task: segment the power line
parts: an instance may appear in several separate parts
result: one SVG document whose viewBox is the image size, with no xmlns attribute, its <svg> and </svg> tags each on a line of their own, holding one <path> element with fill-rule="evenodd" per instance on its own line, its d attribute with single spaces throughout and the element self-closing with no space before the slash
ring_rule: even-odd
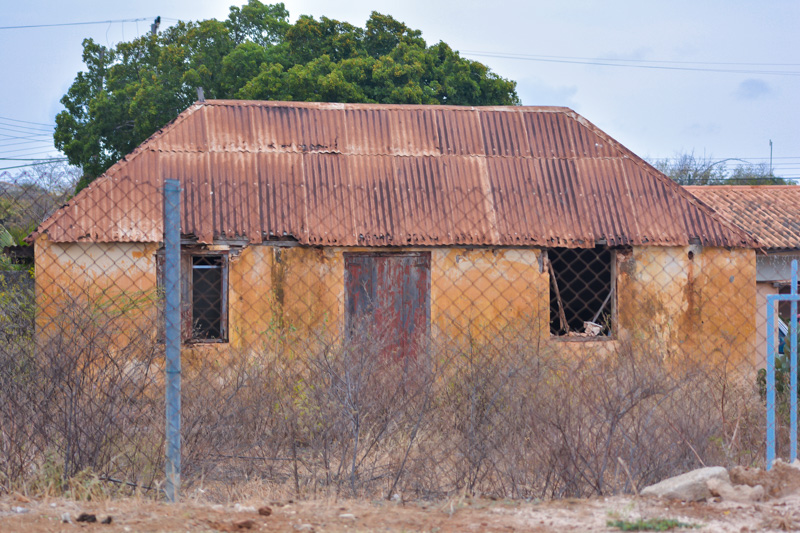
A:
<svg viewBox="0 0 800 533">
<path fill-rule="evenodd" d="M 54 129 L 46 130 L 36 129 L 32 128 L 20 127 L 15 125 L 11 125 L 0 123 L 0 130 L 7 131 L 14 133 L 33 134 L 42 134 L 44 135 L 53 133 Z"/>
<path fill-rule="evenodd" d="M 719 69 L 692 67 L 685 67 L 658 65 L 612 63 L 600 61 L 594 61 L 563 59 L 550 59 L 542 57 L 478 52 L 462 52 L 466 55 L 504 59 L 521 60 L 550 63 L 573 64 L 578 64 L 594 66 L 602 66 L 659 70 L 687 71 L 702 72 L 731 73 L 766 75 L 795 76 L 800 76 L 800 71 L 779 71 L 757 70 L 735 69 Z"/>
<path fill-rule="evenodd" d="M 14 136 L 2 133 L 0 133 L 0 142 L 10 140 L 37 141 L 41 141 L 46 140 L 41 138 L 42 137 L 37 135 L 23 136 Z M 45 135 L 49 138 L 52 138 L 52 135 Z"/>
<path fill-rule="evenodd" d="M 52 158 L 10 158 L 0 157 L 0 161 L 51 161 L 54 159 Z"/>
<path fill-rule="evenodd" d="M 22 120 L 14 119 L 13 118 L 0 116 L 0 120 L 4 120 L 8 121 L 17 122 L 36 125 L 52 127 L 55 127 L 55 124 L 50 124 L 34 122 Z"/>
<path fill-rule="evenodd" d="M 21 168 L 31 167 L 49 164 L 49 163 L 64 162 L 68 159 L 64 158 L 62 159 L 53 159 L 43 162 L 7 167 L 0 168 L 0 171 Z"/>
<path fill-rule="evenodd" d="M 112 23 L 135 22 L 149 20 L 154 17 L 144 17 L 146 18 L 126 19 L 82 22 L 47 24 L 32 25 L 10 26 L 0 27 L 0 30 L 19 29 L 41 28 L 48 27 L 54 27 L 73 26 L 84 25 L 107 24 Z"/>
<path fill-rule="evenodd" d="M 648 159 L 657 160 L 673 160 L 677 161 L 685 158 L 682 156 L 674 156 L 670 157 L 648 157 Z M 768 160 L 771 158 L 767 157 L 741 157 L 733 158 L 729 157 L 721 158 L 719 159 L 732 159 L 755 160 Z M 777 156 L 772 159 L 800 159 L 800 156 Z"/>
<path fill-rule="evenodd" d="M 11 150 L 4 150 L 0 149 L 0 157 L 26 157 L 31 155 L 44 153 L 46 154 L 55 153 L 56 151 L 53 147 L 43 146 L 31 146 L 26 148 Z"/>
<path fill-rule="evenodd" d="M 26 150 L 30 149 L 33 145 L 49 144 L 53 141 L 41 139 L 43 140 L 32 140 L 20 141 L 9 143 L 0 143 L 0 148 L 3 152 L 6 147 L 24 145 L 27 147 L 11 150 L 12 151 L 17 151 Z M 41 146 L 36 147 L 40 148 Z"/>
<path fill-rule="evenodd" d="M 595 61 L 625 62 L 638 63 L 680 64 L 691 65 L 742 66 L 800 66 L 800 63 L 771 63 L 749 62 L 713 62 L 691 61 L 657 60 L 614 58 L 592 57 L 561 56 L 530 54 L 525 54 L 503 53 L 504 55 L 522 58 L 534 58 L 551 59 L 572 60 Z M 471 51 L 467 50 L 459 50 L 463 53 L 474 54 L 502 54 L 499 52 Z"/>
<path fill-rule="evenodd" d="M 11 124 L 0 121 L 0 129 L 25 133 L 52 133 L 55 128 L 32 127 L 28 126 L 22 126 L 18 124 Z"/>
</svg>

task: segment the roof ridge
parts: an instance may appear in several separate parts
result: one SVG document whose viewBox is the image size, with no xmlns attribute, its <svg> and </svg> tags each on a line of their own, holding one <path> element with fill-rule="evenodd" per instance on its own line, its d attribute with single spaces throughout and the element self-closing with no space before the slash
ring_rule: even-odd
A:
<svg viewBox="0 0 800 533">
<path fill-rule="evenodd" d="M 378 103 L 352 102 L 348 103 L 340 102 L 320 102 L 298 101 L 263 100 L 212 99 L 208 99 L 201 102 L 195 102 L 195 104 L 210 106 L 286 107 L 328 109 L 345 109 L 349 108 L 358 109 L 428 109 L 435 110 L 439 109 L 458 110 L 492 110 L 510 112 L 550 112 L 554 113 L 565 112 L 574 112 L 571 108 L 563 106 L 553 106 L 499 105 L 475 106 L 444 104 L 414 104 L 392 103 L 388 104 Z"/>
</svg>

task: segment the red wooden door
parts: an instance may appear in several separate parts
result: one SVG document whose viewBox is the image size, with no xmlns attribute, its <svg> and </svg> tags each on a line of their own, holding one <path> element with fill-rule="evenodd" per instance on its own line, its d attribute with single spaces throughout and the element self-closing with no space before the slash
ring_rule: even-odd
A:
<svg viewBox="0 0 800 533">
<path fill-rule="evenodd" d="M 356 329 L 372 329 L 382 341 L 386 353 L 398 357 L 416 356 L 426 345 L 429 331 L 430 313 L 430 254 L 426 252 L 413 253 L 395 253 L 345 254 L 346 324 L 348 334 L 352 335 Z"/>
</svg>

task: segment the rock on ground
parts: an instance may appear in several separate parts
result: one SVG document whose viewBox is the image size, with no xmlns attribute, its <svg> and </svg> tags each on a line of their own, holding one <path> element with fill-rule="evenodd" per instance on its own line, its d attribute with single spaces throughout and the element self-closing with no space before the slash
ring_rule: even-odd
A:
<svg viewBox="0 0 800 533">
<path fill-rule="evenodd" d="M 654 496 L 663 498 L 687 501 L 699 501 L 704 500 L 712 496 L 708 486 L 708 480 L 717 479 L 726 483 L 730 484 L 729 472 L 723 467 L 707 467 L 694 470 L 681 475 L 669 478 L 643 489 L 640 495 L 647 496 Z"/>
</svg>

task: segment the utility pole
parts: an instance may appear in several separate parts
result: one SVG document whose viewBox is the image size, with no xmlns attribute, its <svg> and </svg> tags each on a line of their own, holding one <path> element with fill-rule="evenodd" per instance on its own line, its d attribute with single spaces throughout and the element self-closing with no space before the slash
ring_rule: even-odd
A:
<svg viewBox="0 0 800 533">
<path fill-rule="evenodd" d="M 153 24 L 151 24 L 151 33 L 154 37 L 157 33 L 160 25 L 161 19 L 160 15 L 159 17 L 158 15 L 155 19 Z"/>
<path fill-rule="evenodd" d="M 771 139 L 769 140 L 770 152 L 770 165 L 769 163 L 770 177 L 774 176 L 773 175 L 773 143 Z"/>
</svg>

